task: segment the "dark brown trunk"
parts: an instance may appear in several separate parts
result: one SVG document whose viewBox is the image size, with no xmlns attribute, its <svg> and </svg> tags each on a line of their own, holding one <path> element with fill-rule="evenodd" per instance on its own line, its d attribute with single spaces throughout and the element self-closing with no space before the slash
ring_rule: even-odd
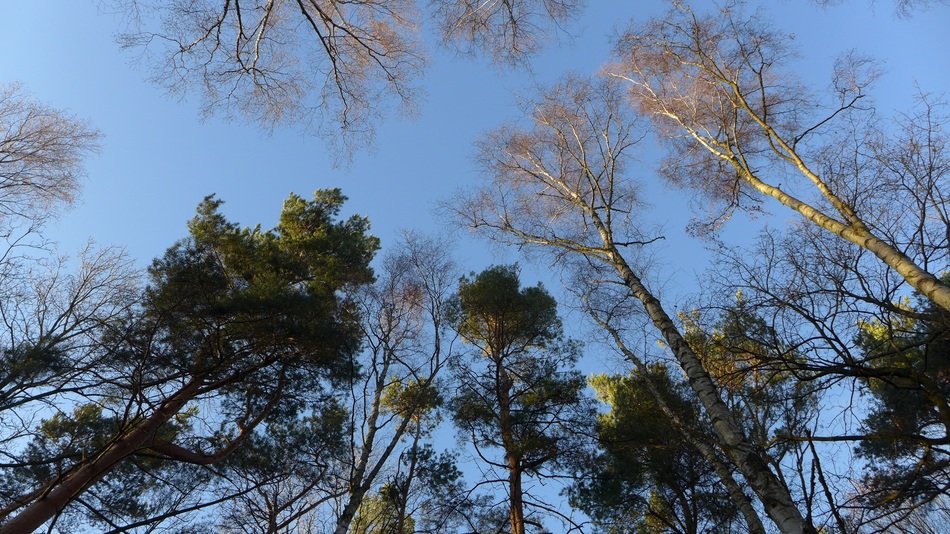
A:
<svg viewBox="0 0 950 534">
<path fill-rule="evenodd" d="M 522 472 L 520 463 L 516 457 L 508 455 L 509 483 L 509 491 L 511 504 L 510 509 L 510 519 L 512 530 L 512 534 L 525 534 L 524 511 L 522 488 Z"/>
<path fill-rule="evenodd" d="M 510 511 L 509 515 L 512 534 L 525 534 L 523 497 L 522 486 L 522 470 L 513 431 L 511 419 L 511 404 L 510 400 L 511 380 L 504 366 L 503 356 L 499 354 L 490 355 L 495 365 L 495 391 L 499 409 L 499 427 L 509 473 L 509 488 Z"/>
</svg>

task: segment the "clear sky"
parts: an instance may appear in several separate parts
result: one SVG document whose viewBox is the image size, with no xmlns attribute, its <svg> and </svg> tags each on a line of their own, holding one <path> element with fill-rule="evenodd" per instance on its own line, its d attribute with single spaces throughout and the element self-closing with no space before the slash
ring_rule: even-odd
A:
<svg viewBox="0 0 950 534">
<path fill-rule="evenodd" d="M 592 74 L 610 60 L 611 38 L 627 23 L 663 13 L 669 3 L 658 0 L 590 0 L 582 17 L 565 27 L 570 31 L 536 58 L 533 73 L 489 66 L 485 61 L 461 57 L 432 46 L 417 116 L 409 118 L 393 113 L 379 125 L 375 145 L 356 150 L 351 164 L 337 167 L 321 141 L 292 126 L 268 132 L 249 122 L 200 117 L 198 98 L 178 100 L 148 81 L 148 68 L 114 43 L 120 20 L 99 10 L 97 0 L 31 0 L 1 2 L 0 12 L 0 83 L 19 81 L 37 100 L 80 116 L 104 134 L 101 152 L 87 160 L 87 176 L 80 201 L 49 227 L 49 235 L 59 241 L 62 253 L 77 250 L 90 238 L 102 245 L 123 245 L 142 267 L 185 233 L 185 223 L 202 197 L 214 193 L 227 202 L 224 212 L 242 224 L 274 225 L 282 201 L 291 191 L 308 197 L 315 188 L 340 187 L 350 198 L 346 212 L 367 215 L 386 249 L 404 228 L 436 233 L 447 225 L 434 211 L 435 203 L 449 199 L 455 190 L 480 180 L 473 159 L 473 143 L 483 133 L 507 120 L 518 119 L 517 97 L 532 95 L 536 84 L 554 81 L 567 72 Z M 817 93 L 827 87 L 834 58 L 851 48 L 881 60 L 885 74 L 872 93 L 884 114 L 908 110 L 917 89 L 941 95 L 950 87 L 950 6 L 938 6 L 898 19 L 890 1 L 844 0 L 827 9 L 802 0 L 766 2 L 761 11 L 781 30 L 794 34 L 800 55 L 795 67 Z M 703 243 L 681 232 L 689 216 L 690 201 L 659 183 L 649 188 L 653 205 L 650 224 L 663 225 L 668 239 L 657 247 L 658 263 L 664 267 L 655 279 L 676 299 L 694 293 L 708 257 Z M 478 271 L 491 264 L 518 260 L 514 253 L 502 253 L 483 242 L 461 236 L 456 257 L 464 270 Z M 741 218 L 728 227 L 724 238 L 734 245 L 752 238 L 762 221 L 751 224 Z M 522 279 L 528 284 L 540 278 L 557 295 L 559 282 L 542 267 L 526 266 Z M 653 156 L 644 153 L 638 175 L 652 183 Z M 777 208 L 768 224 L 782 224 L 792 216 Z"/>
</svg>

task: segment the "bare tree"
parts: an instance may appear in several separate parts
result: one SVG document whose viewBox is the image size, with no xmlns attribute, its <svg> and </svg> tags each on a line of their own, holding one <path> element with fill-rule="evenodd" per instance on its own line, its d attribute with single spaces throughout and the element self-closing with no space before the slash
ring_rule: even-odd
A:
<svg viewBox="0 0 950 534">
<path fill-rule="evenodd" d="M 415 33 L 416 10 L 411 0 L 368 0 L 355 2 L 304 0 L 202 0 L 198 2 L 139 1 L 116 7 L 136 10 L 131 30 L 120 39 L 124 47 L 144 47 L 145 54 L 155 56 L 155 80 L 174 92 L 193 86 L 202 91 L 206 111 L 235 111 L 270 126 L 284 120 L 308 122 L 322 115 L 333 117 L 347 132 L 366 133 L 378 100 L 388 100 L 390 94 L 407 103 L 412 92 L 411 81 L 424 65 Z"/>
<path fill-rule="evenodd" d="M 894 10 L 897 15 L 903 17 L 910 17 L 917 9 L 924 10 L 936 5 L 947 4 L 946 0 L 893 0 Z M 812 0 L 817 4 L 821 6 L 831 6 L 841 4 L 843 0 Z M 879 3 L 875 0 L 871 0 L 867 2 L 872 8 Z"/>
<path fill-rule="evenodd" d="M 37 265 L 20 266 L 16 276 L 7 276 L 0 280 L 0 323 L 2 327 L 3 367 L 0 371 L 0 420 L 5 424 L 21 420 L 23 412 L 40 411 L 43 405 L 52 405 L 65 396 L 102 384 L 94 369 L 102 364 L 101 355 L 94 348 L 102 328 L 125 316 L 137 300 L 138 275 L 122 252 L 111 250 L 96 250 L 89 246 L 80 257 L 78 273 L 69 274 L 63 260 L 41 270 Z M 19 435 L 17 431 L 0 436 L 5 443 Z"/>
<path fill-rule="evenodd" d="M 950 309 L 950 288 L 933 274 L 946 265 L 945 247 L 940 253 L 939 241 L 926 243 L 930 251 L 920 252 L 915 241 L 905 241 L 889 231 L 899 222 L 876 213 L 877 199 L 910 196 L 945 218 L 946 170 L 942 162 L 939 174 L 911 176 L 931 181 L 908 190 L 904 172 L 877 172 L 884 165 L 904 169 L 906 163 L 927 164 L 944 159 L 938 152 L 918 158 L 913 145 L 900 153 L 919 160 L 911 163 L 883 152 L 871 155 L 864 144 L 862 107 L 875 74 L 871 61 L 850 54 L 838 62 L 834 75 L 834 102 L 824 115 L 812 115 L 818 101 L 779 67 L 789 54 L 787 37 L 769 29 L 766 23 L 756 18 L 741 18 L 728 8 L 713 16 L 700 16 L 682 6 L 663 18 L 629 30 L 619 42 L 620 63 L 611 69 L 614 76 L 629 82 L 630 96 L 641 112 L 651 117 L 671 145 L 672 154 L 664 168 L 665 177 L 700 190 L 707 199 L 726 208 L 723 218 L 737 208 L 755 208 L 763 199 L 772 198 L 824 230 L 872 253 L 916 290 L 945 309 Z M 842 151 L 839 143 L 850 135 L 858 140 L 847 145 L 855 150 Z M 831 127 L 844 123 L 844 138 Z M 943 230 L 940 241 L 947 239 Z"/>
<path fill-rule="evenodd" d="M 443 41 L 455 44 L 460 50 L 470 53 L 487 53 L 497 61 L 509 64 L 521 63 L 551 38 L 552 24 L 559 26 L 569 21 L 582 4 L 584 0 L 430 0 L 439 24 Z"/>
<path fill-rule="evenodd" d="M 142 50 L 147 61 L 155 66 L 155 81 L 176 93 L 192 86 L 202 93 L 206 112 L 218 111 L 235 112 L 270 126 L 286 120 L 320 128 L 331 140 L 342 136 L 359 141 L 370 139 L 375 121 L 386 104 L 395 100 L 408 107 L 413 103 L 414 86 L 425 65 L 425 54 L 418 31 L 419 12 L 413 0 L 202 0 L 195 2 L 154 0 L 115 3 L 116 9 L 128 15 L 132 27 L 120 38 L 123 46 Z M 447 41 L 472 43 L 472 49 L 484 49 L 501 61 L 524 56 L 550 37 L 549 25 L 563 22 L 578 8 L 579 0 L 505 0 L 501 2 L 475 2 L 456 0 L 433 0 L 432 8 Z"/>
<path fill-rule="evenodd" d="M 6 228 L 11 217 L 21 218 L 35 223 L 45 221 L 60 205 L 72 202 L 79 188 L 79 180 L 82 175 L 81 160 L 98 149 L 99 133 L 80 120 L 64 112 L 39 103 L 25 95 L 18 84 L 0 86 L 0 215 Z"/>
<path fill-rule="evenodd" d="M 345 491 L 338 482 L 336 467 L 332 459 L 346 449 L 345 423 L 346 413 L 344 408 L 330 396 L 313 399 L 313 413 L 301 419 L 282 421 L 267 433 L 258 433 L 250 439 L 218 473 L 213 473 L 214 479 L 208 492 L 219 498 L 199 500 L 196 509 L 214 518 L 215 531 L 251 533 L 262 532 L 273 533 L 307 531 L 305 526 L 315 522 L 328 503 L 343 496 Z M 176 513 L 194 512 L 176 503 L 169 511 Z M 147 518 L 141 524 L 158 524 L 154 518 Z M 196 518 L 192 515 L 188 524 L 193 525 Z M 210 512 L 203 509 L 218 506 Z"/>
<path fill-rule="evenodd" d="M 452 353 L 452 337 L 446 338 L 445 305 L 456 277 L 456 269 L 447 255 L 446 243 L 407 234 L 405 242 L 384 261 L 382 278 L 375 285 L 364 289 L 358 297 L 365 350 L 354 362 L 350 398 L 347 447 L 340 466 L 343 471 L 339 476 L 344 486 L 342 507 L 333 532 L 344 534 L 348 531 L 367 494 L 382 483 L 383 476 L 400 452 L 400 446 L 407 439 L 418 445 L 419 438 L 430 430 L 434 412 L 440 405 L 437 377 Z"/>
<path fill-rule="evenodd" d="M 832 516 L 838 508 L 851 525 L 878 524 L 885 518 L 896 527 L 918 509 L 946 496 L 948 425 L 947 386 L 943 378 L 947 362 L 941 347 L 947 335 L 946 312 L 932 304 L 917 303 L 902 294 L 903 280 L 863 249 L 843 242 L 815 227 L 801 223 L 784 232 L 764 232 L 754 248 L 723 252 L 714 283 L 730 293 L 739 291 L 776 332 L 782 334 L 782 344 L 797 347 L 794 353 L 773 352 L 765 362 L 766 367 L 791 374 L 811 388 L 829 390 L 835 409 L 825 411 L 817 429 L 789 428 L 774 440 L 809 444 L 811 456 L 819 457 L 814 444 L 835 445 L 840 452 L 854 446 L 854 469 L 829 473 L 840 482 L 822 490 Z"/>
<path fill-rule="evenodd" d="M 482 229 L 503 240 L 523 246 L 540 246 L 551 250 L 556 261 L 577 254 L 589 263 L 602 265 L 640 305 L 676 358 L 711 421 L 720 446 L 759 497 L 767 514 L 783 532 L 813 532 L 796 506 L 787 487 L 769 467 L 764 450 L 746 436 L 722 398 L 716 384 L 656 296 L 643 281 L 645 273 L 628 255 L 657 238 L 643 235 L 634 224 L 638 201 L 634 185 L 624 177 L 627 154 L 639 139 L 631 116 L 623 111 L 621 94 L 615 85 L 570 79 L 556 86 L 529 107 L 533 126 L 526 129 L 502 128 L 481 144 L 485 166 L 492 178 L 492 184 L 462 203 L 457 212 L 471 228 Z"/>
<path fill-rule="evenodd" d="M 669 403 L 661 385 L 654 382 L 655 374 L 651 369 L 643 350 L 635 350 L 631 337 L 641 335 L 642 329 L 635 320 L 642 312 L 631 304 L 625 284 L 610 280 L 610 275 L 588 264 L 582 266 L 578 264 L 573 270 L 572 291 L 579 299 L 584 310 L 599 327 L 607 334 L 608 340 L 622 356 L 634 366 L 634 374 L 652 396 L 657 407 L 668 420 L 670 425 L 687 444 L 697 450 L 713 469 L 733 504 L 738 508 L 750 533 L 764 534 L 766 530 L 752 502 L 736 479 L 733 466 L 715 442 L 710 443 L 707 434 L 687 423 Z"/>
</svg>

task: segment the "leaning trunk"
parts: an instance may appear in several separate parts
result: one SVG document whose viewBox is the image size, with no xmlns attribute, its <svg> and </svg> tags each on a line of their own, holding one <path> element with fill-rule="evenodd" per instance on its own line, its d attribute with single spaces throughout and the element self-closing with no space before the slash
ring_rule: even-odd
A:
<svg viewBox="0 0 950 534">
<path fill-rule="evenodd" d="M 118 463 L 148 446 L 159 428 L 180 411 L 196 395 L 200 384 L 196 381 L 188 384 L 168 399 L 153 413 L 127 433 L 103 450 L 94 458 L 73 468 L 70 473 L 41 497 L 25 507 L 20 513 L 0 527 L 0 534 L 16 534 L 32 532 L 57 515 L 73 500 L 89 487 L 113 469 Z"/>
<path fill-rule="evenodd" d="M 825 214 L 810 205 L 763 181 L 743 167 L 733 161 L 737 170 L 750 185 L 761 193 L 771 197 L 795 211 L 816 225 L 872 253 L 908 282 L 913 288 L 943 309 L 950 310 L 950 288 L 934 275 L 918 265 L 908 256 L 890 244 L 878 238 L 860 222 L 856 224 L 846 224 Z"/>
<path fill-rule="evenodd" d="M 725 488 L 733 504 L 737 506 L 744 519 L 751 534 L 766 534 L 766 531 L 750 500 L 735 479 L 729 466 L 710 445 L 703 441 L 702 437 L 695 435 L 691 430 L 668 405 L 666 400 L 649 377 L 645 364 L 633 353 L 629 350 L 617 331 L 605 323 L 600 323 L 610 333 L 621 352 L 640 370 L 644 372 L 645 382 L 648 390 L 660 409 L 687 442 L 699 452 L 713 466 L 714 470 Z"/>
<path fill-rule="evenodd" d="M 730 411 L 719 395 L 718 389 L 699 359 L 686 342 L 658 299 L 649 292 L 618 252 L 613 250 L 609 259 L 622 278 L 625 284 L 642 303 L 649 317 L 671 349 L 686 374 L 688 382 L 702 404 L 726 453 L 746 479 L 762 502 L 766 512 L 784 534 L 798 534 L 815 532 L 814 528 L 807 524 L 792 500 L 788 489 L 770 470 L 761 450 L 746 439 Z"/>
</svg>

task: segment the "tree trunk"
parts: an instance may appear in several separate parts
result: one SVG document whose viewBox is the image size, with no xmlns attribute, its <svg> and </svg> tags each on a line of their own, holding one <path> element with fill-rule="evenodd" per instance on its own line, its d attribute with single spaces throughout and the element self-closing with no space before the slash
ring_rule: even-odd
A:
<svg viewBox="0 0 950 534">
<path fill-rule="evenodd" d="M 687 132 L 703 147 L 715 156 L 727 162 L 735 168 L 740 177 L 760 193 L 773 198 L 818 226 L 872 253 L 902 277 L 914 288 L 943 309 L 950 311 L 950 287 L 898 249 L 874 235 L 855 212 L 854 207 L 839 198 L 823 180 L 806 165 L 793 146 L 780 136 L 766 119 L 757 113 L 754 106 L 750 105 L 734 80 L 723 78 L 713 71 L 706 69 L 710 73 L 719 78 L 737 98 L 737 109 L 741 110 L 760 125 L 779 157 L 792 163 L 819 191 L 844 218 L 846 222 L 839 221 L 811 205 L 760 179 L 741 157 L 736 155 L 732 148 L 705 137 L 694 128 L 686 125 Z M 666 115 L 683 124 L 675 114 Z"/>
<path fill-rule="evenodd" d="M 608 324 L 602 322 L 595 318 L 612 336 L 617 346 L 625 356 L 643 374 L 647 388 L 663 414 L 669 418 L 673 425 L 690 445 L 695 448 L 709 461 L 720 480 L 723 484 L 733 504 L 737 506 L 744 519 L 751 534 L 766 534 L 765 528 L 751 502 L 733 476 L 731 468 L 717 453 L 713 448 L 693 433 L 690 429 L 669 406 L 661 393 L 649 378 L 648 369 L 641 359 L 629 350 L 617 331 Z"/>
<path fill-rule="evenodd" d="M 725 452 L 743 475 L 762 502 L 766 512 L 784 534 L 799 534 L 816 532 L 812 526 L 807 524 L 792 500 L 787 487 L 772 473 L 763 457 L 764 452 L 746 439 L 730 411 L 719 395 L 718 389 L 699 359 L 686 342 L 658 299 L 649 292 L 619 253 L 614 248 L 610 253 L 610 262 L 620 275 L 626 285 L 641 302 L 648 315 L 671 349 L 686 374 L 688 382 L 704 407 Z"/>
<path fill-rule="evenodd" d="M 511 529 L 512 534 L 525 534 L 524 511 L 522 485 L 522 472 L 518 458 L 509 454 L 507 460 L 509 472 L 510 515 Z"/>
<path fill-rule="evenodd" d="M 499 409 L 499 428 L 509 473 L 509 515 L 512 534 L 525 534 L 522 482 L 522 470 L 512 429 L 510 396 L 511 388 L 511 380 L 504 365 L 504 356 L 498 353 L 488 354 L 495 366 L 495 392 Z"/>
<path fill-rule="evenodd" d="M 362 502 L 365 491 L 361 486 L 357 486 L 350 493 L 346 504 L 338 520 L 334 533 L 337 534 L 346 534 Z"/>
<path fill-rule="evenodd" d="M 19 534 L 32 532 L 59 513 L 75 498 L 111 470 L 121 461 L 138 451 L 148 447 L 148 443 L 153 439 L 157 430 L 172 417 L 178 413 L 196 394 L 200 384 L 196 381 L 188 384 L 163 403 L 159 408 L 126 434 L 103 450 L 94 458 L 71 469 L 71 473 L 66 476 L 43 496 L 25 507 L 17 516 L 0 526 L 0 534 Z"/>
<path fill-rule="evenodd" d="M 406 475 L 400 486 L 398 500 L 396 534 L 406 534 L 407 511 L 408 501 L 413 482 L 415 478 L 418 459 L 419 444 L 422 436 L 422 423 L 417 421 L 413 436 L 412 453 L 410 462 L 408 466 Z"/>
<path fill-rule="evenodd" d="M 731 470 L 724 460 L 720 459 L 710 447 L 705 444 L 697 443 L 697 447 L 711 464 L 726 489 L 732 503 L 737 506 L 746 523 L 750 534 L 767 534 L 762 522 L 749 499 L 733 476 Z"/>
<path fill-rule="evenodd" d="M 875 236 L 862 224 L 846 224 L 825 214 L 812 206 L 761 180 L 748 170 L 734 162 L 732 163 L 750 185 L 760 192 L 775 199 L 820 227 L 872 253 L 908 282 L 912 287 L 943 309 L 950 311 L 950 288 L 934 275 L 916 264 L 912 259 L 893 246 Z"/>
</svg>

